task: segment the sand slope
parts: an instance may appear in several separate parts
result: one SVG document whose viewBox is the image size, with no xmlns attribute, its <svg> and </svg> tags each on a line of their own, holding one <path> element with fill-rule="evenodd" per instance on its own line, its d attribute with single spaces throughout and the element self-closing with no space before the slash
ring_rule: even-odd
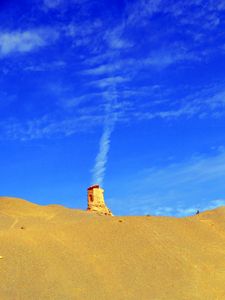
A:
<svg viewBox="0 0 225 300">
<path fill-rule="evenodd" d="M 71 299 L 92 300 L 108 299 L 123 300 L 127 299 L 182 300 L 192 300 L 197 299 L 208 300 L 225 299 L 225 207 L 203 213 L 197 216 L 186 218 L 152 217 L 112 217 L 102 216 L 79 210 L 74 210 L 55 205 L 45 206 L 39 206 L 20 199 L 1 197 L 0 202 L 0 265 L 0 299 L 20 300 L 33 299 L 54 299 L 67 300 Z"/>
</svg>

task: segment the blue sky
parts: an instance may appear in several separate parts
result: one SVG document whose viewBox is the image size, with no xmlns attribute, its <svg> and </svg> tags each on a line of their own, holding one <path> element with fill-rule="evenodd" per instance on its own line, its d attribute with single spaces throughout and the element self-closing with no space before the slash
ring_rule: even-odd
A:
<svg viewBox="0 0 225 300">
<path fill-rule="evenodd" d="M 105 189 L 106 203 L 116 215 L 143 215 L 147 214 L 181 216 L 193 214 L 197 209 L 204 210 L 225 204 L 225 35 L 225 1 L 193 0 L 172 1 L 158 0 L 121 1 L 69 0 L 43 0 L 11 1 L 0 1 L 0 154 L 0 194 L 19 197 L 41 204 L 57 203 L 74 208 L 86 209 L 86 188 L 93 183 L 100 183 Z"/>
</svg>

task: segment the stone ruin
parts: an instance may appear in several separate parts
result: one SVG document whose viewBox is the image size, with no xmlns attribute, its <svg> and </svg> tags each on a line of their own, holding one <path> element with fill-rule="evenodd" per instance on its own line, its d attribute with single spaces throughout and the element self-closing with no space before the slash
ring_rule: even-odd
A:
<svg viewBox="0 0 225 300">
<path fill-rule="evenodd" d="M 114 216 L 110 210 L 106 205 L 104 199 L 104 191 L 100 186 L 96 184 L 89 187 L 87 191 L 88 191 L 88 206 L 87 210 L 90 211 L 96 212 L 102 215 Z"/>
</svg>

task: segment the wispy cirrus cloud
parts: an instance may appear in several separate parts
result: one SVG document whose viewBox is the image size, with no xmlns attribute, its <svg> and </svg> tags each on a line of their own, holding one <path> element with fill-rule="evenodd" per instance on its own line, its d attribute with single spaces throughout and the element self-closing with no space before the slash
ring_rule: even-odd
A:
<svg viewBox="0 0 225 300">
<path fill-rule="evenodd" d="M 149 103 L 140 104 L 136 101 L 128 107 L 128 115 L 135 120 L 149 120 L 158 119 L 171 120 L 175 120 L 182 117 L 188 119 L 193 117 L 197 117 L 200 119 L 207 118 L 219 118 L 224 116 L 225 112 L 224 108 L 225 106 L 225 86 L 221 85 L 215 85 L 208 88 L 202 87 L 197 89 L 197 91 L 191 93 L 187 96 L 183 98 L 174 97 L 173 93 L 166 94 L 159 97 L 157 94 L 157 89 L 149 92 L 152 99 Z M 165 104 L 166 108 L 162 109 L 162 104 Z M 138 94 L 135 95 L 138 97 Z"/>
<path fill-rule="evenodd" d="M 173 1 L 169 4 L 164 0 L 154 0 L 150 2 L 145 0 L 142 0 L 130 3 L 127 3 L 127 8 L 128 22 L 131 24 L 136 24 L 136 25 L 142 21 L 142 25 L 144 25 L 147 18 L 152 17 L 155 13 L 159 13 L 169 14 L 177 18 L 178 21 L 187 22 L 191 24 L 198 22 L 201 18 L 205 22 L 201 22 L 200 26 L 205 26 L 211 24 L 212 26 L 220 24 L 217 22 L 218 17 L 218 13 L 223 10 L 225 10 L 225 6 L 223 1 L 214 2 L 212 1 L 207 2 L 207 5 L 203 0 L 193 1 L 195 0 L 187 1 Z M 193 8 L 193 10 L 188 11 L 189 8 Z M 189 13 L 191 14 L 191 19 L 190 17 Z"/>
<path fill-rule="evenodd" d="M 57 60 L 50 63 L 33 63 L 28 65 L 24 67 L 24 71 L 31 72 L 42 72 L 56 70 L 61 70 L 65 68 L 66 67 L 66 63 L 64 61 L 60 60 Z"/>
<path fill-rule="evenodd" d="M 165 87 L 161 87 L 161 96 L 154 91 L 144 91 L 142 86 L 135 85 L 143 75 L 150 81 L 145 83 L 147 88 L 152 86 L 152 71 L 162 72 L 165 68 L 175 65 L 201 61 L 200 50 L 192 49 L 188 45 L 184 46 L 183 42 L 172 43 L 160 36 L 160 41 L 164 41 L 158 49 L 158 42 L 142 56 L 136 56 L 135 47 L 139 46 L 128 33 L 133 26 L 148 27 L 148 18 L 158 12 L 168 12 L 177 21 L 185 23 L 184 12 L 187 6 L 194 5 L 200 5 L 203 1 L 186 3 L 182 6 L 182 2 L 171 3 L 170 7 L 164 7 L 162 0 L 158 1 L 140 1 L 129 3 L 126 11 L 115 24 L 106 26 L 106 19 L 96 19 L 91 22 L 86 20 L 78 21 L 70 21 L 58 30 L 50 28 L 8 32 L 0 33 L 0 52 L 3 57 L 14 53 L 27 53 L 43 47 L 60 38 L 71 38 L 72 48 L 75 52 L 81 45 L 88 52 L 87 56 L 81 55 L 80 61 L 73 55 L 76 66 L 80 64 L 85 67 L 78 70 L 79 79 L 84 76 L 78 95 L 64 92 L 60 96 L 66 109 L 79 109 L 80 116 L 84 112 L 79 107 L 88 102 L 89 109 L 95 111 L 95 106 L 99 107 L 101 118 L 103 101 L 98 101 L 105 98 L 108 88 L 114 84 L 119 85 L 120 97 L 116 105 L 116 109 L 120 114 L 119 122 L 126 122 L 158 119 L 173 120 L 183 117 L 187 119 L 195 116 L 202 118 L 206 116 L 212 118 L 224 116 L 224 87 L 206 92 L 200 85 L 198 93 L 189 91 L 188 95 L 179 98 L 172 93 L 163 97 Z M 65 68 L 65 62 L 61 60 L 52 63 L 46 62 L 38 65 L 32 64 L 24 67 L 25 71 L 40 72 Z M 150 46 L 157 34 L 149 26 L 149 36 L 145 36 Z M 53 8 L 61 5 L 61 0 L 46 0 L 46 5 Z M 200 14 L 205 16 L 206 10 L 214 10 L 210 5 L 198 7 L 203 10 Z M 217 4 L 214 11 L 223 10 L 223 6 Z M 91 97 L 87 91 L 89 87 L 94 90 Z M 71 1 L 71 3 L 84 3 L 85 1 Z M 143 24 L 139 22 L 141 18 L 145 19 Z M 124 55 L 120 55 L 124 51 L 129 51 Z M 55 95 L 56 101 L 58 101 L 59 95 Z M 199 16 L 195 9 L 196 19 Z M 193 21 L 189 17 L 189 22 Z M 170 34 L 170 30 L 165 33 Z M 75 72 L 70 70 L 71 74 Z"/>
<path fill-rule="evenodd" d="M 189 52 L 184 49 L 175 48 L 170 47 L 170 48 L 162 50 L 154 51 L 146 57 L 136 59 L 130 58 L 117 59 L 114 63 L 110 62 L 104 62 L 105 58 L 104 56 L 94 57 L 92 62 L 90 59 L 87 63 L 92 67 L 93 61 L 97 66 L 84 69 L 81 74 L 96 76 L 110 74 L 114 73 L 115 74 L 131 73 L 135 75 L 139 74 L 141 71 L 150 70 L 154 71 L 157 69 L 161 71 L 163 69 L 173 65 L 185 62 L 200 62 L 202 57 L 193 52 Z"/>
<path fill-rule="evenodd" d="M 45 46 L 55 41 L 59 37 L 58 33 L 54 30 L 47 28 L 43 28 L 41 29 L 33 29 L 22 31 L 1 31 L 0 34 L 0 56 L 4 57 L 5 56 L 16 53 L 26 53 L 37 49 Z"/>
<path fill-rule="evenodd" d="M 111 86 L 115 84 L 118 84 L 126 82 L 130 80 L 130 78 L 126 76 L 113 76 L 109 77 L 105 77 L 100 79 L 94 80 L 89 82 L 89 85 L 92 85 L 101 88 L 106 88 Z"/>
<path fill-rule="evenodd" d="M 119 118 L 119 114 L 117 110 L 118 106 L 120 111 L 120 105 L 118 102 L 119 94 L 120 94 L 117 86 L 117 82 L 114 81 L 108 89 L 107 93 L 104 94 L 105 106 L 104 115 L 104 119 L 103 132 L 99 144 L 99 150 L 96 157 L 94 166 L 92 170 L 92 184 L 98 184 L 103 185 L 104 177 L 105 177 L 106 165 L 108 160 L 108 156 L 110 148 L 112 134 L 115 128 L 115 125 Z"/>
<path fill-rule="evenodd" d="M 107 161 L 108 159 L 108 155 L 110 147 L 111 140 L 111 136 L 114 129 L 115 124 L 115 120 L 109 114 L 106 116 L 105 125 L 104 123 L 103 133 L 100 140 L 99 147 L 99 151 L 96 157 L 95 162 L 94 168 L 92 170 L 92 184 L 100 184 L 102 187 L 105 174 Z"/>
<path fill-rule="evenodd" d="M 63 1 L 61 0 L 44 0 L 43 2 L 46 7 L 50 9 L 52 9 L 56 8 L 61 4 L 62 4 Z"/>
<path fill-rule="evenodd" d="M 107 42 L 110 49 L 116 49 L 119 51 L 123 50 L 124 49 L 128 49 L 134 46 L 133 42 L 130 39 L 126 38 L 124 34 L 126 30 L 126 27 L 124 23 L 122 21 L 121 24 L 107 31 L 106 32 L 104 37 Z"/>
<path fill-rule="evenodd" d="M 111 74 L 111 73 L 121 69 L 121 64 L 117 62 L 118 63 L 112 64 L 110 63 L 102 64 L 96 67 L 83 70 L 82 73 L 82 74 L 87 75 L 96 75 Z"/>
<path fill-rule="evenodd" d="M 63 0 L 43 0 L 43 3 L 46 8 L 51 9 L 57 9 L 61 7 L 62 6 L 68 6 L 72 4 L 78 5 L 87 4 L 91 2 L 93 2 L 94 1 L 86 0 L 65 0 L 67 1 Z"/>
<path fill-rule="evenodd" d="M 26 140 L 68 136 L 80 132 L 86 132 L 94 129 L 98 126 L 105 126 L 104 124 L 107 113 L 105 108 L 108 102 L 109 92 L 104 89 L 110 89 L 110 97 L 117 100 L 110 101 L 110 116 L 117 116 L 117 122 L 121 124 L 132 125 L 136 122 L 147 121 L 151 121 L 155 119 L 161 119 L 165 121 L 175 121 L 182 117 L 188 120 L 192 117 L 197 117 L 201 119 L 207 117 L 211 119 L 224 117 L 225 111 L 225 91 L 223 87 L 212 87 L 193 94 L 183 99 L 175 99 L 169 91 L 161 95 L 159 93 L 163 87 L 155 86 L 142 87 L 138 90 L 132 88 L 123 90 L 122 86 L 126 81 L 115 80 L 114 76 L 102 80 L 90 84 L 100 88 L 97 92 L 87 93 L 75 96 L 73 90 L 60 85 L 55 85 L 49 87 L 50 91 L 57 99 L 55 110 L 52 112 L 51 116 L 47 116 L 29 120 L 20 121 L 15 118 L 1 122 L 1 126 L 2 132 L 1 139 Z M 149 98 L 152 100 L 138 103 L 139 97 Z M 118 84 L 117 90 L 109 88 Z M 165 103 L 166 109 L 162 109 Z"/>
<path fill-rule="evenodd" d="M 197 184 L 206 182 L 213 179 L 224 176 L 225 174 L 225 152 L 223 151 L 218 154 L 219 155 L 208 157 L 200 156 L 194 157 L 187 161 L 180 164 L 172 164 L 165 168 L 157 170 L 158 169 L 151 169 L 143 171 L 143 177 L 145 177 L 145 183 L 150 182 L 159 182 L 165 187 L 171 188 L 181 184 L 187 185 L 191 183 Z"/>
<path fill-rule="evenodd" d="M 86 132 L 90 132 L 96 128 L 104 123 L 104 118 L 103 114 L 97 114 L 96 113 L 94 117 L 91 110 L 89 113 L 86 109 L 85 113 L 72 116 L 61 117 L 56 114 L 43 115 L 42 117 L 21 121 L 14 118 L 10 118 L 6 120 L 0 122 L 0 136 L 1 134 L 0 140 L 7 140 L 28 141 L 41 139 L 64 138 L 73 135 L 77 133 Z"/>
<path fill-rule="evenodd" d="M 130 201 L 130 214 L 145 214 L 166 215 L 183 216 L 193 214 L 198 210 L 202 211 L 215 208 L 215 207 L 224 205 L 225 188 L 221 188 L 220 182 L 221 184 L 225 175 L 225 150 L 222 148 L 211 155 L 201 155 L 187 159 L 187 160 L 179 163 L 169 164 L 164 167 L 156 167 L 144 170 L 137 174 L 135 182 L 131 185 L 136 187 L 135 190 L 131 191 L 133 194 Z M 139 201 L 137 206 L 135 202 L 135 194 Z M 218 195 L 218 200 L 212 200 L 216 195 Z M 189 202 L 189 207 L 184 204 Z M 145 196 L 140 197 L 141 194 L 145 194 Z"/>
</svg>

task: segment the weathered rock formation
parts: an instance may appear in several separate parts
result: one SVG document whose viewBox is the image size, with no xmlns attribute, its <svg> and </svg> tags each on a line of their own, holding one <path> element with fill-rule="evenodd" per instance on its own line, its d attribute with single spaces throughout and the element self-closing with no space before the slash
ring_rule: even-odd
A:
<svg viewBox="0 0 225 300">
<path fill-rule="evenodd" d="M 94 185 L 88 188 L 88 206 L 87 210 L 90 211 L 96 212 L 100 214 L 105 215 L 113 216 L 112 212 L 109 209 L 106 205 L 104 199 L 104 190 L 98 185 Z"/>
</svg>

